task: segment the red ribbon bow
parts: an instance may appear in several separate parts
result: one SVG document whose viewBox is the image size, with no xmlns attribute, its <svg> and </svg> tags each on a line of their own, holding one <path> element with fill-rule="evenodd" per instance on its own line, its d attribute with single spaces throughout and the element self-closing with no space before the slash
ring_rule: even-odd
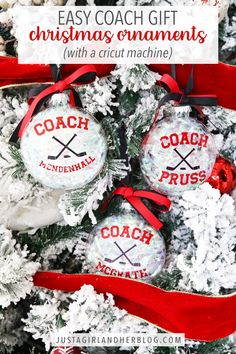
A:
<svg viewBox="0 0 236 354">
<path fill-rule="evenodd" d="M 135 191 L 132 187 L 124 186 L 123 187 L 119 187 L 114 191 L 113 195 L 120 195 L 130 203 L 153 227 L 154 229 L 159 230 L 163 225 L 159 219 L 147 208 L 140 198 L 144 198 L 152 201 L 160 207 L 158 211 L 165 212 L 169 211 L 171 205 L 171 201 L 166 197 L 157 193 L 143 190 L 139 190 Z"/>
<path fill-rule="evenodd" d="M 78 69 L 73 73 L 65 79 L 61 80 L 49 87 L 44 90 L 38 94 L 31 104 L 29 109 L 24 118 L 21 125 L 18 136 L 22 137 L 23 132 L 31 120 L 37 106 L 40 102 L 44 98 L 53 94 L 54 93 L 59 93 L 72 88 L 71 84 L 77 80 L 77 85 L 87 84 L 93 82 L 96 76 L 96 69 L 94 65 L 84 65 Z M 87 74 L 93 74 L 87 77 L 86 76 Z"/>
</svg>

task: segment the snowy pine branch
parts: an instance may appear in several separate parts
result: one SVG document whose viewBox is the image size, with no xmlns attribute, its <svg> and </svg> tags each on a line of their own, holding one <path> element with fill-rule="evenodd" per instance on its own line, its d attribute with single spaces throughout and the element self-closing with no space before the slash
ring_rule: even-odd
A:
<svg viewBox="0 0 236 354">
<path fill-rule="evenodd" d="M 104 332 L 105 327 L 107 332 L 123 333 L 132 332 L 130 333 L 141 332 L 152 334 L 156 334 L 158 331 L 154 326 L 150 325 L 139 319 L 127 314 L 127 312 L 116 307 L 112 294 L 106 294 L 106 298 L 103 294 L 97 294 L 91 285 L 84 285 L 79 291 L 66 295 L 62 298 L 63 304 L 63 309 L 59 313 L 60 305 L 60 293 L 51 293 L 51 299 L 48 294 L 44 303 L 40 305 L 33 305 L 28 315 L 28 318 L 24 321 L 26 325 L 26 331 L 32 333 L 34 338 L 41 338 L 45 344 L 48 350 L 50 346 L 50 340 L 49 333 L 55 331 L 65 331 L 68 333 L 74 333 L 80 331 L 95 333 Z M 141 351 L 137 351 L 137 354 L 141 354 Z M 149 351 L 146 347 L 146 353 Z"/>
<path fill-rule="evenodd" d="M 236 226 L 235 209 L 233 199 L 226 194 L 221 196 L 219 191 L 213 188 L 206 183 L 196 190 L 184 192 L 180 204 L 183 209 L 183 217 L 185 225 L 192 230 L 194 239 L 187 249 L 179 255 L 177 264 L 182 273 L 183 278 L 180 283 L 183 288 L 191 291 L 192 288 L 196 290 L 214 294 L 218 294 L 223 289 L 231 289 L 236 287 L 236 256 L 235 252 L 236 242 Z"/>
<path fill-rule="evenodd" d="M 76 191 L 69 192 L 65 194 L 61 197 L 59 205 L 60 211 L 63 216 L 65 221 L 71 226 L 74 226 L 81 223 L 82 220 L 87 213 L 91 219 L 92 223 L 95 224 L 96 220 L 93 210 L 97 209 L 104 196 L 104 194 L 107 190 L 112 188 L 113 184 L 114 178 L 121 179 L 125 177 L 127 173 L 127 167 L 125 163 L 121 160 L 111 160 L 105 167 L 102 173 L 93 181 L 84 187 Z"/>
<path fill-rule="evenodd" d="M 20 247 L 12 237 L 11 232 L 5 229 L 1 225 L 0 232 L 0 306 L 7 307 L 11 303 L 17 303 L 21 298 L 25 298 L 27 294 L 31 293 L 32 285 L 32 277 L 40 266 L 40 264 L 32 261 L 26 246 L 24 248 L 20 248 Z"/>
</svg>

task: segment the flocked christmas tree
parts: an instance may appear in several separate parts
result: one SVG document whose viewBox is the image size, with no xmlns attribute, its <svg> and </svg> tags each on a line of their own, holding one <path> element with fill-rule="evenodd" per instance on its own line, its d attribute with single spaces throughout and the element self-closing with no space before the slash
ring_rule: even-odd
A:
<svg viewBox="0 0 236 354">
<path fill-rule="evenodd" d="M 19 149 L 7 143 L 16 126 L 28 110 L 28 92 L 30 87 L 12 87 L 1 91 L 0 122 L 0 334 L 0 353 L 28 353 L 41 354 L 51 351 L 49 333 L 64 327 L 72 332 L 85 331 L 94 332 L 105 331 L 158 333 L 158 329 L 116 307 L 112 295 L 97 294 L 91 285 L 86 285 L 74 293 L 55 292 L 33 287 L 32 278 L 37 270 L 55 270 L 67 273 L 79 273 L 86 270 L 85 259 L 93 228 L 103 217 L 100 206 L 113 189 L 127 174 L 126 162 L 120 154 L 119 130 L 123 123 L 126 127 L 129 157 L 133 163 L 132 184 L 134 188 L 148 189 L 148 185 L 142 175 L 138 162 L 142 142 L 154 119 L 159 101 L 165 91 L 154 84 L 160 76 L 150 71 L 144 65 L 116 66 L 109 77 L 98 79 L 93 83 L 78 90 L 82 98 L 84 108 L 98 119 L 106 135 L 108 148 L 107 159 L 100 173 L 92 182 L 76 190 L 51 189 L 40 184 L 27 172 Z M 153 284 L 167 290 L 181 290 L 189 292 L 216 295 L 231 294 L 236 289 L 236 216 L 234 203 L 235 193 L 222 195 L 208 183 L 204 183 L 197 189 L 183 192 L 181 196 L 172 198 L 172 209 L 168 214 L 160 216 L 164 224 L 162 231 L 166 244 L 166 260 L 163 269 L 152 280 Z M 185 348 L 84 348 L 88 353 L 183 354 L 232 354 L 236 352 L 235 341 L 232 337 L 208 343 L 187 340 Z M 212 131 L 219 153 L 232 161 L 236 161 L 236 112 L 220 107 L 203 108 L 209 119 L 208 129 Z M 66 1 L 2 0 L 0 4 L 0 51 L 1 55 L 17 55 L 17 45 L 8 8 L 19 5 L 94 5 L 94 1 Z M 232 0 L 227 17 L 219 24 L 220 40 L 220 59 L 229 64 L 236 64 L 236 1 Z M 119 0 L 117 5 L 164 5 L 179 4 L 179 0 L 131 1 Z M 110 213 L 116 212 L 115 203 L 110 205 Z M 115 5 L 112 1 L 103 5 Z M 96 5 L 104 4 L 100 0 Z M 192 1 L 183 1 L 186 5 Z"/>
</svg>

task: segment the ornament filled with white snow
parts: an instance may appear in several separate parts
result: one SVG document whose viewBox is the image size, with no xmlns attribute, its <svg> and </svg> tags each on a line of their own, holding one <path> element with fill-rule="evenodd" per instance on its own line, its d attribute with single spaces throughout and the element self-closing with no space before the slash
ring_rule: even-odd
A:
<svg viewBox="0 0 236 354">
<path fill-rule="evenodd" d="M 149 132 L 143 143 L 140 158 L 141 169 L 144 177 L 150 186 L 155 190 L 168 195 L 175 195 L 182 194 L 183 191 L 194 189 L 208 179 L 211 174 L 216 159 L 217 151 L 213 137 L 207 130 L 204 124 L 193 118 L 189 117 L 189 113 L 191 108 L 187 107 L 173 107 L 173 112 L 170 116 L 159 121 Z"/>
<path fill-rule="evenodd" d="M 160 232 L 156 230 L 149 224 L 145 220 L 128 202 L 122 202 L 120 212 L 107 217 L 92 230 L 92 240 L 86 255 L 85 267 L 89 272 L 96 273 L 101 273 L 107 275 L 124 277 L 134 279 L 143 279 L 147 280 L 159 273 L 162 269 L 165 262 L 166 252 L 164 239 Z"/>
<path fill-rule="evenodd" d="M 226 15 L 230 4 L 230 0 L 191 0 L 186 2 L 186 5 L 191 5 L 191 4 L 199 6 L 205 5 L 216 6 L 218 7 L 218 14 L 219 22 L 220 22 L 224 19 Z"/>
<path fill-rule="evenodd" d="M 93 116 L 84 110 L 72 107 L 67 103 L 62 103 L 48 108 L 35 115 L 24 131 L 21 140 L 21 151 L 23 160 L 26 167 L 30 174 L 39 182 L 45 186 L 56 189 L 72 189 L 81 188 L 93 180 L 101 171 L 105 163 L 107 151 L 107 145 L 105 136 L 100 124 Z"/>
</svg>

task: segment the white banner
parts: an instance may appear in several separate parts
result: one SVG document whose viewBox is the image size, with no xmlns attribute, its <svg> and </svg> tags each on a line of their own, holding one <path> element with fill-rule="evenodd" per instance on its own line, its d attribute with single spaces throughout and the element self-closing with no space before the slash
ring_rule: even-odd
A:
<svg viewBox="0 0 236 354">
<path fill-rule="evenodd" d="M 62 333 L 53 333 L 50 337 L 52 346 L 63 346 L 67 347 L 72 346 L 97 347 L 115 347 L 126 346 L 137 347 L 135 346 L 144 347 L 179 347 L 185 345 L 185 338 L 184 334 L 159 333 L 154 335 L 155 334 L 139 333 L 78 333 L 70 334 L 61 332 Z"/>
<path fill-rule="evenodd" d="M 203 11 L 203 6 L 131 6 L 110 6 L 58 7 L 35 7 L 16 7 L 12 10 L 16 29 L 16 36 L 19 43 L 18 48 L 19 62 L 40 64 L 54 63 L 58 64 L 73 63 L 114 63 L 118 64 L 163 63 L 218 63 L 218 11 L 216 6 L 205 6 Z"/>
</svg>

